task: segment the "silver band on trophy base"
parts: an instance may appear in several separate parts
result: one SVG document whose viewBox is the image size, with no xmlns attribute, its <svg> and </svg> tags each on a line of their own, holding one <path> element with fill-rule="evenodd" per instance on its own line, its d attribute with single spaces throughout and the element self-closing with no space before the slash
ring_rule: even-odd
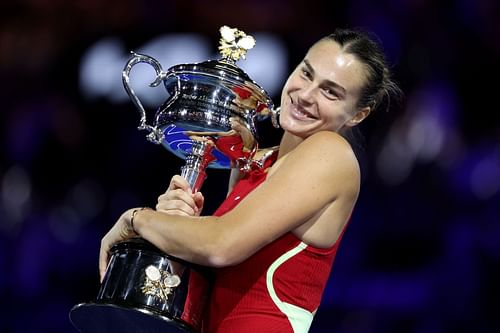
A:
<svg viewBox="0 0 500 333">
<path fill-rule="evenodd" d="M 124 87 L 140 114 L 139 130 L 147 130 L 147 140 L 162 145 L 169 151 L 185 161 L 180 173 L 189 183 L 193 193 L 200 189 L 206 177 L 206 168 L 225 168 L 238 167 L 243 173 L 253 168 L 262 168 L 261 162 L 253 159 L 258 147 L 257 133 L 255 122 L 270 117 L 277 128 L 278 110 L 274 110 L 272 101 L 266 92 L 235 64 L 255 44 L 254 38 L 237 29 L 225 26 L 220 29 L 221 36 L 219 48 L 222 58 L 193 64 L 183 64 L 172 66 L 165 72 L 158 61 L 150 56 L 134 53 L 126 64 L 122 74 Z M 207 268 L 187 263 L 162 252 L 146 241 L 139 238 L 116 244 L 111 250 L 111 258 L 96 301 L 77 305 L 70 311 L 70 318 L 74 326 L 82 332 L 134 332 L 138 331 L 159 332 L 200 332 L 203 314 L 208 302 L 212 276 Z M 148 119 L 146 111 L 130 85 L 129 73 L 137 63 L 147 63 L 155 69 L 156 77 L 150 86 L 158 86 L 162 81 L 169 96 L 157 110 L 152 120 Z M 189 289 L 194 280 L 196 287 L 194 291 Z"/>
</svg>

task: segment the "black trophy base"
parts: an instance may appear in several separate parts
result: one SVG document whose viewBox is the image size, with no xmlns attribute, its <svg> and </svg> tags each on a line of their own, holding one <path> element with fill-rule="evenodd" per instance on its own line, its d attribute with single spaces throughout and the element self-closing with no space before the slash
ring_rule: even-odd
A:
<svg viewBox="0 0 500 333">
<path fill-rule="evenodd" d="M 81 333 L 113 333 L 117 332 L 124 333 L 184 333 L 192 331 L 186 325 L 180 322 L 154 313 L 145 309 L 139 309 L 111 304 L 83 303 L 73 307 L 70 312 L 70 319 L 74 327 L 78 329 Z"/>
</svg>

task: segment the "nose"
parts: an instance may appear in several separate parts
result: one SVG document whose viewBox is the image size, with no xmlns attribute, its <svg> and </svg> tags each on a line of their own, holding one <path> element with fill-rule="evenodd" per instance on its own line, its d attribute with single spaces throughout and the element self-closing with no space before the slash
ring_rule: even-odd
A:
<svg viewBox="0 0 500 333">
<path fill-rule="evenodd" d="M 299 103 L 305 105 L 309 105 L 313 103 L 314 99 L 314 94 L 315 90 L 314 85 L 310 84 L 301 88 L 297 95 Z"/>
</svg>

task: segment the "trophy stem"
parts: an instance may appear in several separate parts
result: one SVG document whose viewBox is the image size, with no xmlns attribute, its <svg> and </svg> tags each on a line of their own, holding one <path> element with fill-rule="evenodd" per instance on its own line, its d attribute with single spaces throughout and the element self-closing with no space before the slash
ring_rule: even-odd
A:
<svg viewBox="0 0 500 333">
<path fill-rule="evenodd" d="M 191 187 L 193 193 L 196 193 L 201 187 L 203 183 L 206 178 L 206 173 L 205 171 L 209 163 L 215 159 L 211 153 L 213 149 L 214 144 L 210 139 L 205 141 L 193 141 L 192 148 L 192 152 L 186 156 L 185 165 L 181 169 L 181 175 L 188 182 Z"/>
</svg>

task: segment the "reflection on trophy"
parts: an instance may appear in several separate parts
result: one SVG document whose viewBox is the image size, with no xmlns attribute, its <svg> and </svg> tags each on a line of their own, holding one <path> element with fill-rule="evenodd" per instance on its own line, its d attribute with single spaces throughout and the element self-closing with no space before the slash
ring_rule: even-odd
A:
<svg viewBox="0 0 500 333">
<path fill-rule="evenodd" d="M 140 114 L 139 130 L 147 130 L 147 140 L 162 145 L 169 151 L 185 161 L 180 173 L 189 183 L 193 192 L 198 191 L 206 177 L 206 168 L 238 168 L 243 172 L 259 167 L 259 162 L 253 159 L 258 147 L 258 140 L 255 122 L 270 116 L 276 124 L 276 112 L 267 93 L 236 65 L 236 61 L 246 56 L 246 52 L 255 45 L 254 38 L 237 29 L 225 26 L 220 29 L 221 37 L 219 49 L 222 56 L 221 60 L 211 60 L 200 63 L 174 65 L 165 72 L 158 61 L 149 56 L 134 53 L 123 70 L 123 82 L 126 90 Z M 143 239 L 138 238 L 117 244 L 111 249 L 111 257 L 107 271 L 95 302 L 77 304 L 70 312 L 71 322 L 82 332 L 198 332 L 201 327 L 201 320 L 210 295 L 211 275 L 208 268 L 188 263 L 164 253 Z M 155 69 L 157 78 L 149 85 L 153 87 L 163 82 L 169 97 L 158 109 L 150 122 L 145 109 L 129 84 L 129 73 L 137 63 L 147 63 Z"/>
</svg>

